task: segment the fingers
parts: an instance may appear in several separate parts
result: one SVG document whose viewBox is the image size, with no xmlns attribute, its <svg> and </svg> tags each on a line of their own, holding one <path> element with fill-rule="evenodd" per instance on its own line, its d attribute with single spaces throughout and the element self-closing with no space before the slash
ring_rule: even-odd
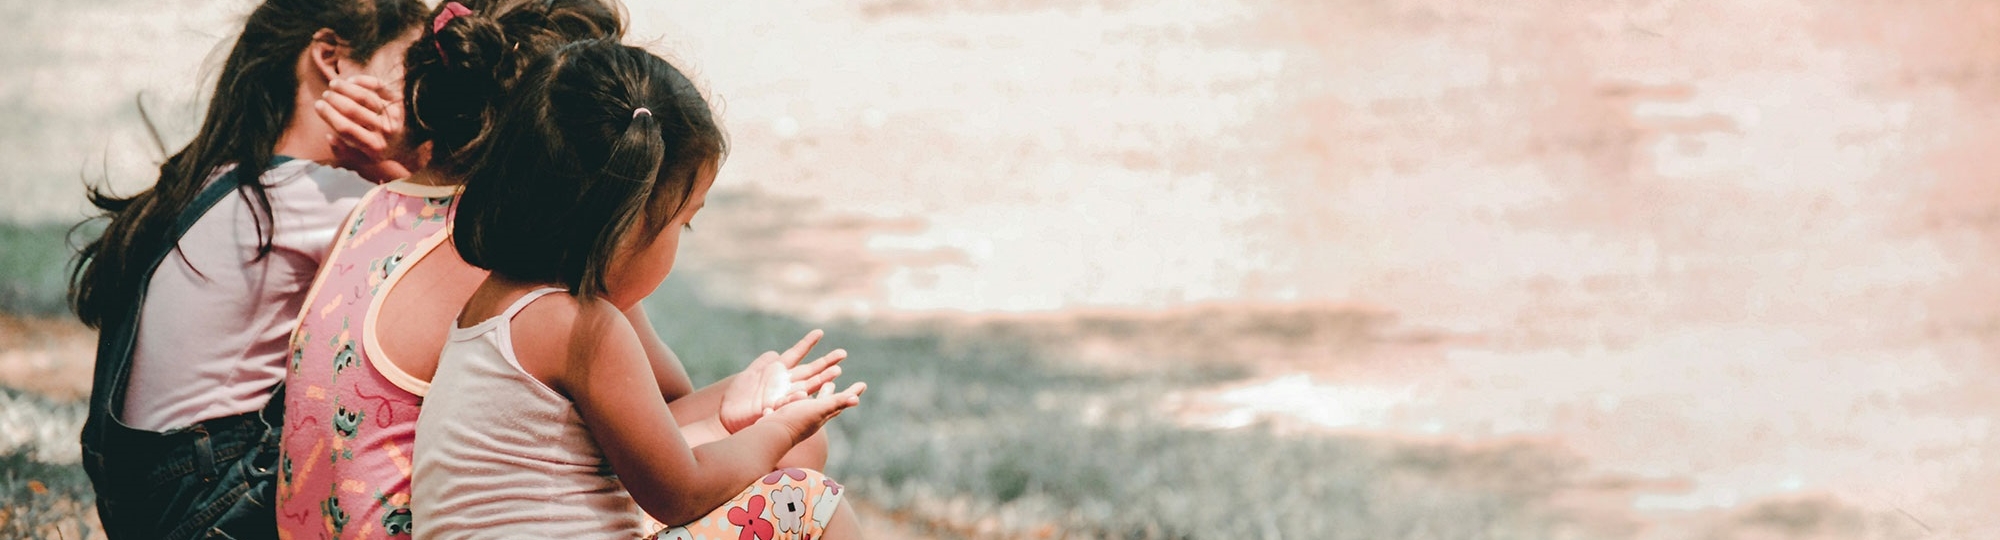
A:
<svg viewBox="0 0 2000 540">
<path fill-rule="evenodd" d="M 399 126 L 389 125 L 381 109 L 370 106 L 362 100 L 357 100 L 354 96 L 334 91 L 329 91 L 322 95 L 320 102 L 328 105 L 351 121 L 362 127 L 380 134 L 393 133 Z"/>
<path fill-rule="evenodd" d="M 805 391 L 815 391 L 828 386 L 842 374 L 842 367 L 834 366 L 802 380 L 795 378 L 792 388 Z"/>
<path fill-rule="evenodd" d="M 793 379 L 801 380 L 813 377 L 818 373 L 831 368 L 847 358 L 848 354 L 844 349 L 837 349 L 812 362 L 798 366 L 792 369 L 790 373 Z"/>
<path fill-rule="evenodd" d="M 867 386 L 866 382 L 857 382 L 844 389 L 823 398 L 813 398 L 817 400 L 822 400 L 826 402 L 825 406 L 830 407 L 830 414 L 837 414 L 842 410 L 859 404 L 859 396 L 866 391 Z M 823 387 L 820 393 L 825 393 L 827 389 Z"/>
<path fill-rule="evenodd" d="M 400 108 L 402 98 L 400 89 L 372 76 L 362 75 L 334 81 L 329 85 L 332 90 L 346 95 L 360 103 L 376 111 L 386 113 Z"/>
<path fill-rule="evenodd" d="M 811 397 L 806 392 L 800 391 L 793 391 L 781 397 L 772 403 L 767 404 L 765 411 L 767 414 L 776 409 L 797 401 L 805 400 Z"/>
<path fill-rule="evenodd" d="M 762 374 L 761 370 L 765 364 L 776 362 L 781 358 L 779 354 L 773 351 L 766 351 L 757 357 L 746 367 L 745 372 L 758 373 Z"/>
<path fill-rule="evenodd" d="M 785 367 L 790 368 L 796 366 L 813 347 L 817 344 L 824 334 L 822 330 L 816 329 L 809 332 L 797 343 L 785 352 L 782 356 L 786 363 Z"/>
<path fill-rule="evenodd" d="M 404 128 L 403 100 L 400 88 L 373 77 L 364 75 L 349 79 L 354 84 L 343 84 L 336 87 L 338 91 L 349 94 L 350 97 L 380 113 L 385 122 L 385 133 L 396 134 L 401 132 Z"/>
<path fill-rule="evenodd" d="M 314 104 L 315 112 L 333 128 L 336 134 L 351 146 L 377 159 L 387 147 L 387 139 L 381 134 L 350 119 L 349 115 L 329 103 L 329 99 L 322 99 Z M 372 119 L 374 114 L 367 114 Z"/>
<path fill-rule="evenodd" d="M 859 405 L 859 398 L 866 390 L 868 385 L 864 382 L 856 382 L 843 391 L 836 393 L 833 397 L 840 400 L 848 407 Z"/>
<path fill-rule="evenodd" d="M 401 98 L 396 91 L 384 87 L 375 79 L 358 77 L 352 80 L 336 81 L 330 84 L 327 94 L 343 96 L 366 108 L 379 114 L 385 113 L 401 103 Z"/>
<path fill-rule="evenodd" d="M 867 386 L 865 382 L 858 382 L 824 399 L 829 402 L 830 410 L 827 418 L 835 417 L 849 408 L 857 406 L 860 402 L 859 396 L 866 390 Z"/>
</svg>

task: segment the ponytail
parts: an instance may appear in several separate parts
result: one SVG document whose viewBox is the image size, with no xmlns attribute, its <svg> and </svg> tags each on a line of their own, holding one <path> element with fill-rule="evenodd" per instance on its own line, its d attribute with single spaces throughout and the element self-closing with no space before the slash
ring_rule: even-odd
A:
<svg viewBox="0 0 2000 540">
<path fill-rule="evenodd" d="M 411 144 L 431 143 L 431 168 L 459 177 L 470 168 L 470 157 L 486 141 L 499 116 L 498 105 L 504 101 L 529 63 L 563 44 L 586 39 L 617 39 L 622 36 L 624 21 L 616 6 L 605 0 L 463 0 L 443 3 L 434 9 L 422 37 L 407 51 L 404 82 L 406 129 Z"/>
<path fill-rule="evenodd" d="M 613 224 L 632 224 L 644 219 L 647 223 L 646 230 L 657 230 L 652 222 L 670 218 L 679 208 L 663 213 L 649 211 L 657 184 L 655 180 L 665 153 L 665 143 L 660 136 L 658 121 L 647 108 L 638 107 L 624 130 L 612 144 L 608 159 L 602 171 L 605 191 L 630 191 L 620 198 L 622 202 L 610 215 Z M 621 239 L 621 233 L 630 230 L 630 226 L 613 226 L 601 228 L 588 253 L 590 260 L 585 261 L 582 287 L 592 294 L 601 293 L 606 287 L 605 276 Z M 650 244 L 653 235 L 646 235 L 641 241 Z M 582 195 L 589 197 L 596 195 L 587 191 Z"/>
<path fill-rule="evenodd" d="M 509 111 L 477 154 L 460 197 L 452 238 L 466 262 L 513 280 L 567 285 L 573 295 L 587 299 L 603 293 L 612 259 L 626 241 L 648 245 L 689 202 L 702 167 L 719 159 L 727 146 L 706 101 L 678 69 L 648 52 L 607 39 L 566 44 L 526 69 L 503 110 Z"/>
</svg>

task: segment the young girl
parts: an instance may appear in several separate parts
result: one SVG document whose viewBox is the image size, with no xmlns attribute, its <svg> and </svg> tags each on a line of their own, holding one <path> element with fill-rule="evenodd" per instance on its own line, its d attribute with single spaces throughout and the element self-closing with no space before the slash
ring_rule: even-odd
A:
<svg viewBox="0 0 2000 540">
<path fill-rule="evenodd" d="M 408 56 L 402 93 L 365 78 L 334 87 L 318 111 L 342 135 L 337 145 L 364 155 L 393 154 L 395 146 L 428 145 L 429 163 L 410 177 L 372 190 L 340 229 L 343 233 L 307 299 L 293 343 L 280 472 L 278 522 L 289 537 L 406 538 L 415 527 L 409 508 L 410 458 L 417 416 L 454 316 L 487 272 L 464 263 L 448 240 L 448 223 L 469 156 L 477 154 L 499 115 L 495 103 L 512 89 L 526 63 L 562 44 L 581 39 L 618 39 L 623 23 L 615 5 L 602 0 L 469 0 L 438 5 Z M 692 391 L 686 373 L 635 305 L 626 315 L 647 345 L 663 395 L 674 402 L 677 418 L 700 419 L 717 416 L 713 405 L 702 411 L 699 398 L 681 399 Z M 800 367 L 807 345 L 768 364 L 789 368 L 799 387 L 839 375 L 840 352 Z M 406 127 L 392 123 L 398 115 L 406 119 Z"/>
<path fill-rule="evenodd" d="M 412 504 L 421 538 L 480 538 L 500 535 L 545 538 L 637 537 L 653 531 L 667 538 L 747 535 L 842 538 L 857 532 L 838 485 L 816 472 L 775 468 L 781 455 L 847 407 L 858 405 L 863 383 L 833 394 L 830 383 L 816 398 L 793 392 L 748 426 L 710 444 L 690 445 L 661 396 L 644 345 L 622 313 L 655 288 L 672 269 L 680 232 L 703 205 L 725 145 L 705 100 L 676 68 L 642 50 L 599 39 L 567 45 L 527 69 L 489 146 L 474 160 L 452 239 L 468 263 L 492 271 L 468 299 L 444 349 L 417 429 Z M 685 523 L 684 528 L 647 531 L 646 514 L 665 523 Z"/>
<path fill-rule="evenodd" d="M 93 188 L 90 199 L 110 219 L 101 236 L 81 249 L 70 292 L 72 305 L 84 323 L 101 330 L 90 412 L 82 438 L 85 468 L 94 482 L 101 524 L 110 538 L 182 539 L 203 534 L 265 539 L 274 536 L 270 510 L 277 442 L 274 389 L 282 381 L 286 338 L 307 285 L 332 241 L 336 224 L 371 184 L 355 173 L 327 166 L 336 160 L 327 140 L 332 130 L 308 109 L 333 81 L 364 74 L 393 79 L 424 7 L 415 0 L 268 0 L 255 7 L 227 56 L 196 137 L 162 165 L 155 186 L 131 197 L 117 197 Z M 380 164 L 348 164 L 377 171 Z"/>
<path fill-rule="evenodd" d="M 385 294 L 408 274 L 411 262 L 428 254 L 446 238 L 446 225 L 459 185 L 460 154 L 467 153 L 497 115 L 490 105 L 509 89 L 526 60 L 575 39 L 618 36 L 622 23 L 615 7 L 597 0 L 471 0 L 441 4 L 427 18 L 421 36 L 406 55 L 405 86 L 421 103 L 408 108 L 408 140 L 397 141 L 404 128 L 387 122 L 405 109 L 389 86 L 367 78 L 337 86 L 323 97 L 318 112 L 341 136 L 335 145 L 355 154 L 380 155 L 393 148 L 428 143 L 429 159 L 412 177 L 376 187 L 341 225 L 339 238 L 305 301 L 291 343 L 282 453 L 278 463 L 277 518 L 281 535 L 290 538 L 408 538 L 414 526 L 409 509 L 409 466 L 416 419 L 450 315 L 485 273 L 460 263 L 443 266 L 446 279 L 429 279 L 420 290 L 427 295 L 457 296 L 450 307 L 423 309 L 446 301 L 419 302 L 384 310 Z M 434 334 L 438 344 L 425 354 L 405 345 L 411 339 L 383 340 L 383 320 L 387 328 Z M 444 312 L 425 324 L 408 324 L 411 313 Z M 394 355 L 385 353 L 386 344 L 398 345 Z"/>
</svg>

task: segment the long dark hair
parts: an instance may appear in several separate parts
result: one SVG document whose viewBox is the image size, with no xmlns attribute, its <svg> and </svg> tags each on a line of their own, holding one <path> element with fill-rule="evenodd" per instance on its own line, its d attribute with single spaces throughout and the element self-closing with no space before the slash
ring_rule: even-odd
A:
<svg viewBox="0 0 2000 540">
<path fill-rule="evenodd" d="M 404 89 L 408 144 L 432 143 L 430 168 L 458 177 L 466 173 L 470 163 L 464 157 L 486 138 L 499 117 L 498 107 L 530 62 L 569 42 L 588 39 L 621 39 L 625 23 L 617 5 L 605 0 L 462 0 L 458 3 L 471 12 L 450 18 L 442 27 L 425 26 L 423 34 L 407 53 Z M 442 2 L 427 20 L 434 20 L 450 6 Z"/>
<path fill-rule="evenodd" d="M 649 242 L 690 201 L 702 167 L 720 160 L 728 146 L 704 97 L 679 69 L 644 50 L 604 39 L 570 43 L 532 65 L 519 81 L 489 144 L 484 145 L 472 165 L 453 226 L 453 240 L 466 262 L 512 280 L 564 284 L 577 298 L 593 298 L 605 292 L 607 267 L 621 239 L 636 233 Z"/>
<path fill-rule="evenodd" d="M 122 198 L 102 186 L 89 186 L 88 200 L 109 220 L 101 235 L 81 248 L 71 270 L 69 298 L 72 308 L 86 325 L 100 327 L 130 305 L 147 261 L 135 260 L 138 254 L 152 252 L 164 243 L 173 221 L 204 187 L 204 183 L 217 168 L 230 164 L 259 171 L 273 159 L 274 147 L 295 113 L 293 106 L 298 84 L 294 66 L 320 29 L 329 29 L 351 49 L 350 58 L 365 59 L 421 21 L 425 8 L 419 0 L 265 0 L 251 13 L 223 65 L 201 126 L 191 142 L 163 162 L 154 187 Z M 239 195 L 256 210 L 260 260 L 270 252 L 275 222 L 265 185 L 257 175 L 236 175 Z"/>
</svg>

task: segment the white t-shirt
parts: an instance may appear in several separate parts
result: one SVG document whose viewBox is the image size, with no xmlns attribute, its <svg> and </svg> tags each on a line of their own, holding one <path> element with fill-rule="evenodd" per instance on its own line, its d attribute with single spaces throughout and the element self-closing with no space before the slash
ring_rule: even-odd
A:
<svg viewBox="0 0 2000 540">
<path fill-rule="evenodd" d="M 262 260 L 256 260 L 260 240 L 256 211 L 245 198 L 233 193 L 221 200 L 195 223 L 153 274 L 139 321 L 122 418 L 127 426 L 160 432 L 207 420 L 260 410 L 269 402 L 271 388 L 285 378 L 290 337 L 305 295 L 327 255 L 340 224 L 372 184 L 351 171 L 296 159 L 264 172 L 261 179 L 266 184 L 274 223 L 271 252 Z M 210 183 L 231 168 L 223 167 L 209 178 Z"/>
</svg>

